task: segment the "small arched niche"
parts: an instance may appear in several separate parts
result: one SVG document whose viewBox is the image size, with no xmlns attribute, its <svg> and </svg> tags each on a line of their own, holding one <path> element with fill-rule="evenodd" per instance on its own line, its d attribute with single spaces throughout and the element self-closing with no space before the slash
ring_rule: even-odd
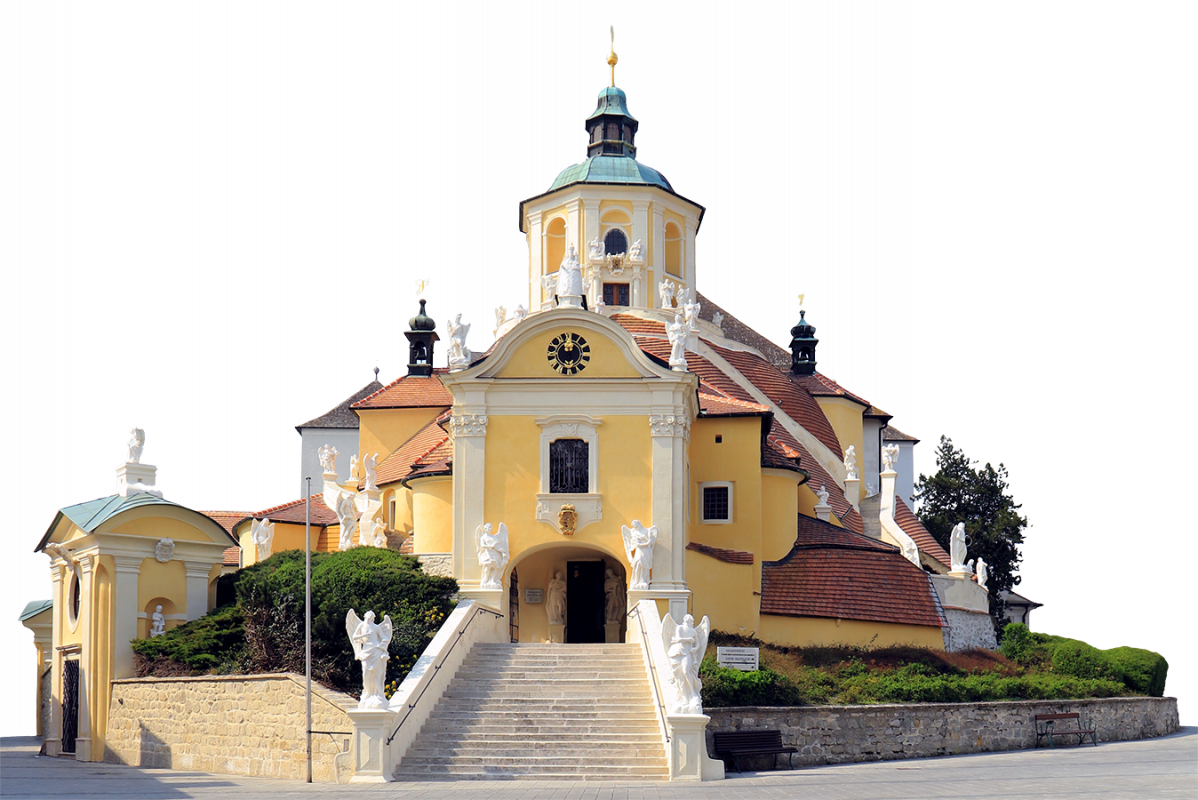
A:
<svg viewBox="0 0 1198 800">
<path fill-rule="evenodd" d="M 165 629 L 168 631 L 181 624 L 176 604 L 167 597 L 154 597 L 145 606 L 138 625 L 139 633 L 139 638 L 149 638 L 154 614 L 157 606 L 162 605 L 162 614 L 165 618 Z"/>
<path fill-rule="evenodd" d="M 564 218 L 556 217 L 549 221 L 545 231 L 545 274 L 550 274 L 557 271 L 564 257 L 566 244 L 566 231 Z"/>
<path fill-rule="evenodd" d="M 665 270 L 676 278 L 682 275 L 684 256 L 684 241 L 680 227 L 675 222 L 667 222 L 664 230 L 665 256 Z"/>
</svg>

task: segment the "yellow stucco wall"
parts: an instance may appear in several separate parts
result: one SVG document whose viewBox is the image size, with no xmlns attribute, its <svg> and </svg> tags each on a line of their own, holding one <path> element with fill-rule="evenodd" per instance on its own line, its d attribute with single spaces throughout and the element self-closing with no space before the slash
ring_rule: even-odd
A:
<svg viewBox="0 0 1198 800">
<path fill-rule="evenodd" d="M 554 329 L 531 338 L 517 349 L 496 376 L 500 378 L 558 378 L 562 380 L 575 380 L 596 377 L 639 377 L 639 372 L 630 365 L 623 351 L 604 335 L 583 331 L 568 325 Z M 549 344 L 557 335 L 568 331 L 580 333 L 590 347 L 590 361 L 581 372 L 573 376 L 561 376 L 553 369 L 547 356 Z"/>
<path fill-rule="evenodd" d="M 801 476 L 796 473 L 779 474 L 767 474 L 762 475 L 762 536 L 761 559 L 768 561 L 778 560 L 791 551 L 797 537 L 797 519 L 799 511 L 799 496 L 801 489 L 798 485 Z"/>
<path fill-rule="evenodd" d="M 452 487 L 452 477 L 446 476 L 420 479 L 412 483 L 413 522 L 411 529 L 414 533 L 413 554 L 448 553 L 452 551 L 453 528 Z"/>
<path fill-rule="evenodd" d="M 864 465 L 863 428 L 863 414 L 866 409 L 858 403 L 842 397 L 830 397 L 820 396 L 815 399 L 831 424 L 842 448 L 847 449 L 851 444 L 855 447 L 858 465 Z"/>
<path fill-rule="evenodd" d="M 289 550 L 303 550 L 305 541 L 305 527 L 303 523 L 275 522 L 271 554 Z M 236 526 L 235 532 L 238 537 L 241 548 L 242 567 L 247 567 L 257 563 L 257 549 L 251 540 L 252 522 L 248 520 Z M 321 550 L 322 529 L 316 525 L 311 525 L 311 536 L 314 553 Z"/>
<path fill-rule="evenodd" d="M 757 630 L 759 623 L 759 598 L 754 589 L 755 573 L 759 571 L 760 562 L 756 559 L 754 565 L 730 564 L 701 553 L 687 551 L 687 584 L 692 592 L 691 605 L 692 612 L 699 617 L 708 615 L 713 629 L 733 633 L 749 634 Z"/>
<path fill-rule="evenodd" d="M 880 647 L 905 644 L 934 649 L 943 649 L 943 637 L 940 628 L 936 627 L 810 617 L 793 617 L 762 614 L 760 639 L 776 644 L 800 646 L 832 645 L 837 644 Z"/>
<path fill-rule="evenodd" d="M 762 479 L 760 461 L 761 421 L 759 417 L 697 418 L 692 427 L 689 455 L 691 469 L 689 541 L 717 547 L 749 551 L 754 554 L 752 590 L 760 590 L 762 517 Z M 702 494 L 700 484 L 713 481 L 732 482 L 732 521 L 728 523 L 702 523 Z M 717 435 L 723 440 L 716 444 Z"/>
<path fill-rule="evenodd" d="M 439 408 L 389 409 L 374 409 L 358 411 L 360 423 L 358 457 L 363 460 L 367 454 L 378 453 L 379 463 L 434 419 L 449 406 Z M 347 453 L 343 458 L 350 458 Z"/>
<path fill-rule="evenodd" d="M 153 556 L 143 559 L 139 575 L 138 590 L 138 610 L 148 615 L 153 613 L 155 604 L 163 604 L 163 615 L 187 614 L 186 571 L 182 561 L 173 560 L 166 563 L 160 563 Z M 138 629 L 140 638 L 148 637 L 150 621 L 147 617 L 139 620 Z M 177 627 L 182 621 L 166 619 L 166 630 Z"/>
<path fill-rule="evenodd" d="M 169 538 L 175 540 L 208 542 L 212 539 L 202 531 L 196 529 L 193 524 L 163 516 L 146 516 L 146 517 L 130 519 L 113 528 L 111 532 L 124 534 L 141 536 L 149 538 Z"/>
</svg>

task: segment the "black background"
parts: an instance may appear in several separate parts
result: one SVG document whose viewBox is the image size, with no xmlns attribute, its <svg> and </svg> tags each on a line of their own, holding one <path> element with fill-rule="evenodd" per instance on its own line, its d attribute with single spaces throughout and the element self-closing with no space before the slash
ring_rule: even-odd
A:
<svg viewBox="0 0 1198 800">
<path fill-rule="evenodd" d="M 44 557 L 29 553 L 59 507 L 108 494 L 131 425 L 146 426 L 146 453 L 168 498 L 195 508 L 257 509 L 297 496 L 299 439 L 291 426 L 322 413 L 369 380 L 376 358 L 386 382 L 404 371 L 406 318 L 416 311 L 412 280 L 432 275 L 428 309 L 439 323 L 464 310 L 476 350 L 490 344 L 491 308 L 525 302 L 526 252 L 518 201 L 543 192 L 560 169 L 586 156 L 582 124 L 605 80 L 606 19 L 568 32 L 518 26 L 406 30 L 400 42 L 328 34 L 329 41 L 226 35 L 201 46 L 164 39 L 127 48 L 52 51 L 19 82 L 14 214 L 8 309 L 11 552 L 4 605 L 16 616 L 25 600 L 49 595 Z M 640 157 L 707 210 L 697 241 L 698 283 L 705 294 L 784 346 L 799 290 L 818 332 L 820 368 L 895 415 L 894 424 L 920 438 L 915 471 L 932 472 L 932 449 L 942 431 L 976 459 L 1009 465 L 1012 491 L 1031 518 L 1021 592 L 1045 603 L 1033 626 L 1109 647 L 1127 643 L 1160 650 L 1170 658 L 1170 694 L 1187 682 L 1180 630 L 1193 627 L 1173 559 L 1188 479 L 1175 480 L 1186 405 L 1158 366 L 1169 342 L 1148 330 L 1156 311 L 1135 301 L 1170 295 L 1169 263 L 1154 256 L 1169 213 L 1148 220 L 1144 198 L 1129 189 L 1138 156 L 1119 149 L 1122 123 L 1100 101 L 1119 69 L 1112 60 L 1080 63 L 1039 41 L 954 45 L 924 37 L 900 44 L 838 28 L 827 35 L 759 20 L 709 20 L 667 25 L 619 23 L 617 79 L 641 123 Z"/>
</svg>

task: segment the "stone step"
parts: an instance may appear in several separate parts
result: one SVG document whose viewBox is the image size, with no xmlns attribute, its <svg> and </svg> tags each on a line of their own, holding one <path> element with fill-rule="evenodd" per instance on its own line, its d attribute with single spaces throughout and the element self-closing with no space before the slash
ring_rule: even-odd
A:
<svg viewBox="0 0 1198 800">
<path fill-rule="evenodd" d="M 479 756 L 446 758 L 432 757 L 405 757 L 401 763 L 402 767 L 416 767 L 423 765 L 428 767 L 451 766 L 482 769 L 497 767 L 515 771 L 549 767 L 598 768 L 667 768 L 664 754 L 648 756 L 627 756 L 614 763 L 607 755 L 599 754 L 591 756 L 548 755 L 542 756 L 523 755 L 517 756 Z"/>
<path fill-rule="evenodd" d="M 432 760 L 449 759 L 460 761 L 468 759 L 521 758 L 532 757 L 554 759 L 597 759 L 605 763 L 612 761 L 623 764 L 630 759 L 646 758 L 665 759 L 664 747 L 661 743 L 644 745 L 612 743 L 602 746 L 588 746 L 583 743 L 561 743 L 543 742 L 536 745 L 521 743 L 489 744 L 482 741 L 462 744 L 434 746 L 426 744 L 419 744 L 413 747 L 405 757 L 414 761 L 420 759 Z"/>
<path fill-rule="evenodd" d="M 522 730 L 503 730 L 484 731 L 473 728 L 464 730 L 456 726 L 452 729 L 424 729 L 418 742 L 421 747 L 428 742 L 435 746 L 439 743 L 452 744 L 478 742 L 498 744 L 513 743 L 525 744 L 534 748 L 544 744 L 549 745 L 575 742 L 591 744 L 598 746 L 629 744 L 662 746 L 662 739 L 659 728 L 655 726 L 644 731 L 616 729 L 597 731 L 554 731 L 544 734 L 540 734 Z"/>
<path fill-rule="evenodd" d="M 458 669 L 457 674 L 490 674 L 498 671 L 529 670 L 540 672 L 575 670 L 586 670 L 595 672 L 614 671 L 622 672 L 633 670 L 643 673 L 643 661 L 639 659 L 589 659 L 567 660 L 541 659 L 506 659 L 502 660 L 481 660 L 476 662 L 466 661 Z"/>
<path fill-rule="evenodd" d="M 635 643 L 601 643 L 579 644 L 545 643 L 490 643 L 480 642 L 473 645 L 472 652 L 489 652 L 493 651 L 514 652 L 546 651 L 568 653 L 639 651 L 639 646 Z"/>
<path fill-rule="evenodd" d="M 516 688 L 498 687 L 487 690 L 451 687 L 450 691 L 442 697 L 446 699 L 485 700 L 523 699 L 540 701 L 555 700 L 601 703 L 608 700 L 618 700 L 648 702 L 649 698 L 646 692 L 632 690 L 610 691 L 599 694 L 581 687 L 576 689 L 558 689 L 552 692 L 540 691 L 534 688 Z"/>
<path fill-rule="evenodd" d="M 549 699 L 523 698 L 501 698 L 486 700 L 466 698 L 457 698 L 449 701 L 444 700 L 434 708 L 432 716 L 444 713 L 459 717 L 465 714 L 481 717 L 487 717 L 499 714 L 531 716 L 542 716 L 549 715 L 579 719 L 596 718 L 618 719 L 633 716 L 654 717 L 655 708 L 647 703 L 632 702 L 620 703 L 610 702 L 600 705 Z"/>
<path fill-rule="evenodd" d="M 538 730 L 555 734 L 575 731 L 593 733 L 620 732 L 643 732 L 658 730 L 658 718 L 648 714 L 626 714 L 619 717 L 611 717 L 598 714 L 587 716 L 575 714 L 568 715 L 548 714 L 526 715 L 501 712 L 483 717 L 460 714 L 437 715 L 429 718 L 424 729 L 431 731 L 492 731 L 528 735 Z"/>
<path fill-rule="evenodd" d="M 602 769 L 579 769 L 571 766 L 547 767 L 517 771 L 499 768 L 482 769 L 470 767 L 448 766 L 437 765 L 432 767 L 408 768 L 405 772 L 397 769 L 393 776 L 398 781 L 416 781 L 501 780 L 580 781 L 653 781 L 668 779 L 668 769 L 664 767 L 651 769 L 638 767 L 626 768 L 615 765 Z"/>
</svg>

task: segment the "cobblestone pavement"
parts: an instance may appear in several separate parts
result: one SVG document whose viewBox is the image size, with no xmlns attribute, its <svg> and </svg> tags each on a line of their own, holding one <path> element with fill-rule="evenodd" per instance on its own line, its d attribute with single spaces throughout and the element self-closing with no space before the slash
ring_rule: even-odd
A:
<svg viewBox="0 0 1198 800">
<path fill-rule="evenodd" d="M 917 760 L 832 766 L 732 775 L 726 781 L 703 784 L 566 782 L 551 781 L 400 783 L 340 786 L 167 770 L 146 769 L 36 757 L 38 742 L 31 738 L 0 739 L 0 796 L 7 798 L 117 798 L 135 800 L 186 798 L 306 798 L 393 797 L 405 800 L 448 798 L 562 800 L 671 800 L 675 798 L 794 798 L 818 800 L 966 798 L 970 800 L 1032 798 L 1198 798 L 1198 727 L 1185 727 L 1176 734 L 1156 739 L 1047 750 L 1019 751 Z"/>
</svg>

